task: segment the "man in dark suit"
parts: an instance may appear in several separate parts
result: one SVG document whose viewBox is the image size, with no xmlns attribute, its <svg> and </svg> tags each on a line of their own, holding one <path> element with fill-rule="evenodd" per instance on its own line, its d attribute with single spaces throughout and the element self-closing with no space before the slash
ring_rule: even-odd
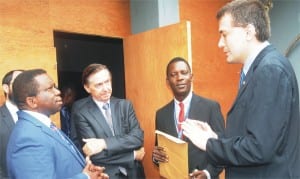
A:
<svg viewBox="0 0 300 179">
<path fill-rule="evenodd" d="M 61 129 L 68 137 L 71 137 L 71 112 L 72 106 L 75 100 L 76 100 L 76 96 L 77 94 L 75 89 L 76 88 L 71 85 L 66 85 L 61 88 L 61 95 L 63 103 L 63 105 L 60 111 L 60 115 Z"/>
<path fill-rule="evenodd" d="M 224 49 L 229 63 L 243 63 L 242 73 L 246 74 L 242 80 L 241 85 L 236 98 L 232 106 L 227 115 L 225 137 L 220 136 L 215 134 L 209 126 L 198 121 L 188 120 L 183 124 L 184 134 L 193 141 L 193 143 L 206 152 L 208 156 L 215 164 L 224 166 L 226 170 L 226 178 L 300 178 L 300 128 L 299 105 L 299 92 L 296 77 L 293 69 L 289 61 L 283 56 L 271 45 L 267 41 L 270 35 L 270 28 L 268 12 L 260 1 L 254 0 L 241 0 L 237 1 L 233 1 L 226 5 L 218 12 L 217 17 L 219 21 L 219 31 L 221 35 L 219 42 L 219 47 Z"/>
<path fill-rule="evenodd" d="M 20 110 L 18 113 L 18 120 L 11 134 L 7 148 L 7 165 L 9 177 L 13 179 L 36 178 L 51 178 L 56 179 L 66 178 L 91 179 L 108 178 L 108 176 L 102 173 L 103 168 L 94 166 L 90 161 L 85 162 L 83 157 L 69 138 L 61 131 L 53 125 L 49 116 L 59 111 L 62 105 L 62 100 L 60 96 L 60 92 L 55 86 L 55 84 L 45 71 L 41 69 L 34 69 L 22 72 L 15 80 L 13 85 L 14 97 L 16 104 Z"/>
<path fill-rule="evenodd" d="M 13 97 L 12 86 L 14 79 L 24 70 L 12 70 L 5 74 L 5 75 L 2 80 L 2 87 L 4 92 L 5 100 L 6 100 L 4 104 L 0 107 L 0 137 L 1 141 L 0 146 L 0 158 L 1 156 L 0 165 L 0 178 L 3 179 L 9 178 L 8 177 L 6 163 L 6 149 L 10 134 L 17 120 L 17 113 L 18 109 L 13 100 Z"/>
<path fill-rule="evenodd" d="M 73 106 L 71 117 L 73 123 L 71 132 L 74 140 L 80 143 L 84 153 L 91 158 L 95 164 L 104 166 L 110 178 L 128 178 L 132 179 L 137 178 L 144 178 L 144 171 L 141 161 L 143 158 L 145 152 L 143 146 L 144 136 L 143 131 L 140 127 L 134 111 L 132 103 L 127 100 L 115 98 L 111 96 L 112 92 L 112 82 L 110 70 L 104 65 L 100 64 L 91 64 L 85 68 L 82 75 L 82 82 L 85 89 L 90 95 L 90 96 L 75 102 Z M 86 144 L 82 143 L 83 139 Z"/>
<path fill-rule="evenodd" d="M 205 152 L 200 150 L 190 141 L 182 136 L 182 132 L 180 129 L 179 119 L 180 113 L 180 109 L 179 104 L 182 103 L 184 107 L 183 114 L 184 118 L 192 118 L 206 122 L 212 126 L 215 131 L 221 136 L 224 132 L 224 120 L 220 110 L 220 105 L 216 102 L 212 100 L 199 96 L 192 92 L 191 86 L 192 86 L 193 75 L 190 67 L 187 61 L 180 57 L 175 57 L 168 63 L 166 71 L 166 79 L 168 84 L 171 89 L 174 96 L 174 99 L 156 112 L 156 129 L 176 137 L 182 138 L 188 142 L 188 149 L 189 171 L 191 172 L 196 169 L 202 171 L 205 179 L 207 174 L 213 178 L 218 178 L 219 173 L 222 171 L 222 168 L 211 165 L 207 159 Z M 153 161 L 157 164 L 161 162 L 167 162 L 167 155 L 161 146 L 155 146 L 153 152 Z"/>
</svg>

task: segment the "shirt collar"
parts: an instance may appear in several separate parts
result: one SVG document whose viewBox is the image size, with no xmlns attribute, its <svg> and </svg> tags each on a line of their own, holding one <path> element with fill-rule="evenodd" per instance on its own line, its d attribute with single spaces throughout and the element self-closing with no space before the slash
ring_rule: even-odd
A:
<svg viewBox="0 0 300 179">
<path fill-rule="evenodd" d="M 44 124 L 48 127 L 50 127 L 51 122 L 52 122 L 50 118 L 47 116 L 41 113 L 31 111 L 27 110 L 22 110 L 25 112 L 31 115 Z"/>
<path fill-rule="evenodd" d="M 250 67 L 254 61 L 255 59 L 262 50 L 269 45 L 271 44 L 267 41 L 266 41 L 264 42 L 256 48 L 256 49 L 247 59 L 244 64 L 243 69 L 244 74 L 246 75 Z"/>
<path fill-rule="evenodd" d="M 5 101 L 7 102 L 5 102 L 8 109 L 13 112 L 17 112 L 18 110 L 17 106 L 13 104 L 8 100 Z"/>
<path fill-rule="evenodd" d="M 192 91 L 190 91 L 187 97 L 182 101 L 181 102 L 185 105 L 183 106 L 188 106 L 190 103 L 192 96 Z M 180 101 L 178 101 L 175 97 L 174 100 L 177 105 L 179 105 Z"/>
<path fill-rule="evenodd" d="M 17 113 L 18 109 L 19 110 L 16 105 L 15 105 L 12 103 L 10 102 L 12 101 L 6 100 L 5 104 L 12 116 L 14 121 L 16 122 L 18 118 Z"/>
<path fill-rule="evenodd" d="M 108 103 L 110 107 L 110 100 L 109 100 L 106 102 L 98 101 L 92 98 L 93 100 L 100 109 L 102 109 L 102 107 L 107 103 Z"/>
</svg>

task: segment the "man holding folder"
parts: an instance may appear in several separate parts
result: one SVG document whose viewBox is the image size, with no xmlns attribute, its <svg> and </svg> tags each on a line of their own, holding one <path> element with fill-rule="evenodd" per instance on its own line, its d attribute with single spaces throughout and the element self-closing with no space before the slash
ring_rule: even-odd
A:
<svg viewBox="0 0 300 179">
<path fill-rule="evenodd" d="M 217 131 L 218 135 L 223 135 L 224 131 L 224 120 L 220 110 L 220 105 L 216 102 L 206 98 L 204 98 L 193 93 L 191 88 L 193 77 L 190 66 L 186 60 L 180 57 L 175 57 L 168 63 L 166 71 L 166 80 L 174 96 L 174 99 L 156 112 L 156 130 L 158 130 L 188 142 L 188 148 L 189 172 L 195 171 L 195 169 L 203 171 L 204 178 L 217 178 L 222 169 L 210 164 L 206 157 L 206 153 L 200 150 L 189 140 L 183 136 L 180 123 L 184 121 L 185 118 L 191 118 L 203 121 L 209 123 L 215 131 Z M 162 146 L 157 146 L 157 140 L 152 155 L 154 163 L 158 164 L 164 162 L 168 162 L 168 155 Z"/>
</svg>

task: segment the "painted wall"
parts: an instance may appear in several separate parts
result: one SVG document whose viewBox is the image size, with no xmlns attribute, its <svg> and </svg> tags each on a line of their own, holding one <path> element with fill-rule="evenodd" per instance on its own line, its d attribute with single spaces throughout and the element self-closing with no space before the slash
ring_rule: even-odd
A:
<svg viewBox="0 0 300 179">
<path fill-rule="evenodd" d="M 199 1 L 191 0 L 180 1 L 180 20 L 187 20 L 191 21 L 192 37 L 192 65 L 194 76 L 194 91 L 199 94 L 216 100 L 220 102 L 223 114 L 225 116 L 235 97 L 238 89 L 238 82 L 240 69 L 240 65 L 227 64 L 225 56 L 222 51 L 217 45 L 219 39 L 218 22 L 215 17 L 217 11 L 228 1 L 222 0 L 203 0 Z"/>
</svg>

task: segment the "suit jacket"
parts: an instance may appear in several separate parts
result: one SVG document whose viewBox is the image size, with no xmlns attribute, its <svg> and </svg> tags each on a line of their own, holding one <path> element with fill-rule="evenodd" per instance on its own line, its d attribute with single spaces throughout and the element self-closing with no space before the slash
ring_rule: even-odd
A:
<svg viewBox="0 0 300 179">
<path fill-rule="evenodd" d="M 219 136 L 224 134 L 224 121 L 223 117 L 221 113 L 220 106 L 217 102 L 204 98 L 193 93 L 191 101 L 190 108 L 188 112 L 188 118 L 203 121 L 208 123 L 214 131 L 218 133 Z M 195 146 L 187 137 L 183 139 L 188 142 L 188 150 L 189 168 L 189 172 L 191 172 L 195 169 L 206 169 L 210 174 L 212 178 L 216 178 L 222 170 L 222 168 L 211 165 L 207 159 L 206 153 Z M 172 101 L 160 109 L 156 113 L 156 129 L 164 132 L 176 137 L 178 136 L 174 118 L 175 111 L 174 106 L 174 99 Z"/>
<path fill-rule="evenodd" d="M 0 108 L 0 177 L 1 179 L 5 179 L 8 178 L 6 163 L 6 149 L 10 134 L 15 124 L 11 115 L 8 109 L 4 103 Z"/>
<path fill-rule="evenodd" d="M 71 117 L 72 118 L 71 122 L 75 122 L 72 126 L 72 137 L 74 141 L 82 141 L 83 138 L 101 138 L 105 140 L 107 147 L 107 149 L 91 157 L 93 163 L 106 167 L 105 171 L 109 176 L 111 178 L 116 178 L 120 173 L 119 166 L 126 168 L 128 174 L 128 178 L 144 178 L 144 171 L 141 163 L 134 160 L 134 150 L 139 149 L 143 144 L 144 135 L 143 131 L 140 127 L 133 108 L 132 103 L 127 100 L 112 97 L 110 100 L 111 116 L 112 114 L 113 126 L 115 135 L 114 137 L 107 123 L 103 114 L 91 97 L 88 97 L 75 102 L 73 105 Z M 83 143 L 79 142 L 79 147 L 83 148 Z"/>
<path fill-rule="evenodd" d="M 61 129 L 68 137 L 72 137 L 70 136 L 71 126 L 71 121 L 70 123 L 71 117 L 71 109 L 69 107 L 65 106 L 63 106 L 60 111 L 60 115 Z"/>
<path fill-rule="evenodd" d="M 227 115 L 227 122 L 225 134 L 226 137 L 219 140 L 209 140 L 207 146 L 207 151 L 209 158 L 221 164 L 226 166 L 226 178 L 300 178 L 300 134 L 299 101 L 298 86 L 294 72 L 288 60 L 277 52 L 274 47 L 271 45 L 263 49 L 255 59 L 248 72 L 245 79 L 245 84 L 241 87 L 235 100 Z"/>
<path fill-rule="evenodd" d="M 72 145 L 71 139 L 64 139 L 54 131 L 26 112 L 20 111 L 18 113 L 18 120 L 11 134 L 7 149 L 7 164 L 9 176 L 13 179 L 36 178 L 47 178 L 58 179 L 67 178 L 86 179 L 87 177 L 82 171 L 85 165 L 85 160 L 79 151 L 75 151 L 77 147 L 72 148 L 65 140 L 69 140 Z"/>
</svg>

